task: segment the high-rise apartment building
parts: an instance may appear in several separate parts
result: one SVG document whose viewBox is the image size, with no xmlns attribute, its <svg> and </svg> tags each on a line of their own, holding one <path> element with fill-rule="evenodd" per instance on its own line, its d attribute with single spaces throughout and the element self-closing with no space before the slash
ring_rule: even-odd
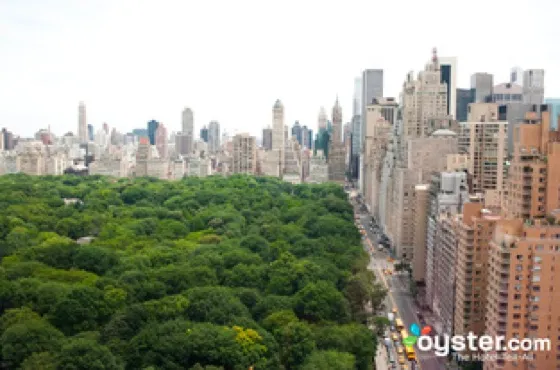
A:
<svg viewBox="0 0 560 370">
<path fill-rule="evenodd" d="M 274 168 L 273 173 L 274 171 L 275 176 L 281 177 L 284 171 L 285 155 L 285 137 L 284 114 L 284 107 L 279 99 L 274 104 L 272 112 L 273 113 L 272 134 L 272 152 L 270 158 L 271 164 L 270 168 Z"/>
<path fill-rule="evenodd" d="M 79 142 L 82 143 L 87 143 L 88 141 L 88 134 L 86 116 L 86 108 L 84 103 L 80 101 L 79 105 L 78 114 L 78 134 Z"/>
<path fill-rule="evenodd" d="M 272 128 L 270 127 L 268 127 L 263 129 L 262 145 L 265 150 L 270 151 L 272 148 Z"/>
<path fill-rule="evenodd" d="M 472 176 L 471 191 L 477 193 L 482 193 L 489 190 L 497 191 L 498 197 L 504 189 L 504 181 L 507 171 L 508 149 L 507 145 L 508 135 L 508 121 L 498 121 L 498 105 L 494 103 L 471 103 L 469 109 L 468 122 L 460 122 L 459 143 L 459 152 L 467 155 L 468 173 Z"/>
<path fill-rule="evenodd" d="M 394 98 L 374 98 L 370 104 L 366 107 L 366 115 L 364 116 L 365 128 L 362 132 L 364 136 L 362 159 L 363 166 L 360 180 L 363 182 L 362 186 L 365 203 L 369 207 L 375 218 L 379 217 L 378 200 L 378 194 L 380 190 L 381 174 L 384 156 L 387 149 L 388 142 L 391 129 L 397 119 L 398 105 Z"/>
<path fill-rule="evenodd" d="M 456 172 L 441 172 L 432 174 L 431 178 L 427 181 L 429 188 L 426 223 L 426 238 L 425 243 L 421 243 L 415 246 L 413 278 L 418 282 L 425 281 L 427 302 L 430 307 L 433 303 L 434 289 L 435 280 L 439 280 L 440 271 L 437 267 L 441 250 L 437 247 L 438 233 L 437 227 L 439 215 L 443 213 L 452 215 L 460 213 L 464 202 L 468 201 L 468 196 L 467 173 L 460 171 Z M 422 268 L 423 262 L 425 266 Z"/>
<path fill-rule="evenodd" d="M 148 122 L 147 127 L 149 141 L 150 145 L 155 145 L 155 142 L 156 132 L 159 125 L 159 122 L 154 120 L 152 120 Z"/>
<path fill-rule="evenodd" d="M 434 48 L 432 61 L 426 65 L 424 71 L 419 72 L 417 80 L 413 78 L 413 74 L 409 73 L 405 82 L 401 96 L 402 106 L 404 138 L 424 137 L 429 136 L 431 132 L 435 131 L 438 121 L 449 119 L 447 100 L 448 93 L 446 84 L 441 82 L 441 72 L 437 52 Z"/>
<path fill-rule="evenodd" d="M 363 92 L 362 77 L 357 77 L 354 81 L 353 110 L 351 124 L 351 137 L 350 160 L 350 174 L 353 179 L 358 179 L 360 166 L 359 162 L 362 144 L 362 119 L 363 107 L 362 96 Z"/>
<path fill-rule="evenodd" d="M 182 113 L 182 133 L 184 134 L 184 138 L 186 146 L 186 153 L 192 153 L 194 149 L 193 143 L 195 138 L 194 129 L 194 116 L 193 111 L 189 108 L 185 108 Z"/>
<path fill-rule="evenodd" d="M 499 360 L 483 364 L 485 369 L 555 369 L 560 367 L 560 359 L 557 355 L 560 329 L 560 312 L 555 306 L 558 293 L 557 274 L 560 268 L 560 248 L 558 244 L 560 232 L 560 199 L 559 195 L 560 181 L 560 131 L 550 129 L 550 114 L 544 105 L 539 112 L 527 112 L 525 122 L 515 127 L 513 156 L 509 172 L 509 186 L 506 204 L 506 219 L 498 222 L 490 244 L 486 332 L 490 335 L 503 335 L 506 340 L 513 338 L 550 338 L 552 351 L 531 351 L 532 360 L 521 359 L 510 361 Z"/>
<path fill-rule="evenodd" d="M 189 108 L 185 108 L 182 113 L 182 132 L 189 133 L 193 136 L 194 130 L 194 116 L 193 111 Z"/>
<path fill-rule="evenodd" d="M 164 125 L 160 123 L 156 129 L 155 142 L 156 147 L 160 158 L 162 159 L 166 159 L 169 157 L 168 150 L 168 133 L 167 129 Z"/>
<path fill-rule="evenodd" d="M 151 152 L 152 154 L 151 145 L 149 139 L 142 136 L 139 141 L 136 153 L 136 160 L 135 173 L 134 171 L 136 177 L 148 176 L 148 162 L 152 157 Z"/>
<path fill-rule="evenodd" d="M 471 76 L 471 89 L 473 92 L 473 103 L 483 103 L 488 102 L 491 98 L 493 94 L 494 79 L 492 74 L 486 73 L 476 73 Z"/>
<path fill-rule="evenodd" d="M 328 164 L 329 176 L 329 181 L 340 183 L 344 183 L 346 178 L 345 154 L 345 147 L 342 141 L 342 111 L 337 97 L 332 113 L 332 135 L 330 136 Z"/>
<path fill-rule="evenodd" d="M 215 121 L 211 121 L 209 124 L 208 129 L 208 151 L 211 153 L 215 153 L 219 151 L 220 149 L 221 138 L 220 133 L 220 126 L 219 122 Z"/>
<path fill-rule="evenodd" d="M 454 331 L 455 335 L 467 335 L 470 331 L 479 336 L 485 334 L 487 311 L 486 313 L 488 280 L 488 260 L 489 244 L 497 221 L 500 220 L 500 216 L 485 208 L 482 202 L 469 202 L 464 204 L 462 214 L 457 225 L 457 261 L 455 265 L 455 300 Z"/>
<path fill-rule="evenodd" d="M 457 108 L 456 104 L 457 98 L 457 69 L 458 65 L 456 57 L 439 57 L 440 70 L 441 82 L 446 84 L 447 90 L 447 115 L 455 117 Z"/>
<path fill-rule="evenodd" d="M 360 146 L 360 151 L 364 151 L 362 146 L 365 139 L 364 134 L 366 130 L 365 125 L 365 119 L 367 112 L 367 106 L 373 103 L 373 99 L 383 97 L 384 77 L 384 73 L 383 69 L 368 69 L 362 72 L 361 85 L 362 90 L 360 103 L 361 107 L 360 117 L 362 117 L 361 121 L 360 138 L 361 141 Z"/>
<path fill-rule="evenodd" d="M 257 165 L 257 151 L 256 138 L 246 133 L 234 135 L 233 142 L 233 148 L 232 169 L 233 173 L 255 174 Z"/>
<path fill-rule="evenodd" d="M 189 149 L 190 136 L 183 132 L 177 132 L 175 135 L 175 150 L 176 154 L 179 154 L 183 156 L 187 156 L 191 154 L 192 153 Z"/>
<path fill-rule="evenodd" d="M 544 69 L 530 69 L 524 71 L 523 78 L 523 102 L 526 104 L 538 105 L 543 104 L 544 100 Z"/>
</svg>

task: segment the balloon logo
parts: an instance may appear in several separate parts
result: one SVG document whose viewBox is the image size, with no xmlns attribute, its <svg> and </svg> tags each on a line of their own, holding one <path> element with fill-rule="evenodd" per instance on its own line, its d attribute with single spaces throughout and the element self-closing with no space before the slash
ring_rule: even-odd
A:
<svg viewBox="0 0 560 370">
<path fill-rule="evenodd" d="M 414 345 L 418 339 L 417 336 L 409 336 L 403 339 L 403 344 L 407 347 L 415 346 Z"/>
<path fill-rule="evenodd" d="M 414 323 L 410 325 L 410 332 L 415 336 L 419 336 L 421 332 L 420 329 L 419 325 L 415 323 Z"/>
<path fill-rule="evenodd" d="M 429 326 L 426 326 L 422 329 L 421 334 L 424 335 L 429 335 L 432 330 L 433 329 Z"/>
</svg>

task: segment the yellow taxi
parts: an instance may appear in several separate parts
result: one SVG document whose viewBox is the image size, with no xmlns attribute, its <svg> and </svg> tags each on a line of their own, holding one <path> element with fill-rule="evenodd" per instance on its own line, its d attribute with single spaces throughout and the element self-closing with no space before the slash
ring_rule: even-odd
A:
<svg viewBox="0 0 560 370">
<path fill-rule="evenodd" d="M 397 353 L 400 355 L 403 355 L 404 351 L 402 346 L 399 346 L 395 349 L 397 349 Z"/>
<path fill-rule="evenodd" d="M 398 313 L 398 310 L 395 306 L 392 310 L 393 313 L 396 314 Z"/>
<path fill-rule="evenodd" d="M 391 335 L 391 339 L 395 342 L 398 342 L 399 340 L 399 335 L 397 333 L 393 332 Z"/>
<path fill-rule="evenodd" d="M 403 356 L 399 356 L 398 360 L 399 364 L 404 365 L 406 361 L 405 357 Z"/>
</svg>

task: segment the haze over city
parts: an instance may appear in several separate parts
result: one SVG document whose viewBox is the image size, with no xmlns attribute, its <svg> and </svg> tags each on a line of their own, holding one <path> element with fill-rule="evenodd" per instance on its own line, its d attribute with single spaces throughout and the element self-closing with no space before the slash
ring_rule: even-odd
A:
<svg viewBox="0 0 560 370">
<path fill-rule="evenodd" d="M 444 0 L 387 2 L 355 1 L 340 2 L 324 1 L 319 5 L 313 2 L 214 1 L 196 2 L 172 1 L 46 1 L 0 1 L 0 67 L 3 72 L 0 87 L 0 122 L 21 136 L 28 136 L 49 125 L 58 134 L 76 130 L 78 101 L 84 101 L 88 108 L 88 122 L 98 127 L 104 122 L 123 131 L 144 126 L 150 118 L 165 123 L 171 132 L 180 130 L 182 109 L 187 106 L 193 108 L 196 131 L 211 120 L 218 120 L 226 132 L 247 131 L 256 135 L 271 122 L 270 109 L 278 97 L 285 105 L 285 123 L 299 122 L 315 128 L 320 107 L 331 108 L 337 95 L 341 103 L 344 123 L 351 120 L 353 80 L 364 68 L 383 68 L 385 73 L 385 96 L 398 96 L 407 71 L 423 69 L 432 47 L 438 47 L 438 55 L 458 57 L 458 87 L 469 87 L 469 76 L 476 72 L 494 73 L 496 83 L 507 82 L 510 67 L 541 68 L 546 71 L 546 97 L 560 96 L 560 54 L 545 36 L 554 34 L 553 18 L 560 6 L 552 1 L 472 1 L 456 10 Z"/>
</svg>

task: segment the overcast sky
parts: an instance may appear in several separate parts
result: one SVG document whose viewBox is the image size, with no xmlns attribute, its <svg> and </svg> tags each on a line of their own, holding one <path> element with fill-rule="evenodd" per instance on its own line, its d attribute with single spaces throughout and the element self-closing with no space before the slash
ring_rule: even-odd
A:
<svg viewBox="0 0 560 370">
<path fill-rule="evenodd" d="M 278 97 L 284 103 L 287 125 L 297 120 L 316 129 L 319 106 L 325 106 L 330 113 L 337 94 L 341 102 L 344 123 L 351 118 L 354 79 L 364 68 L 383 68 L 385 72 L 385 96 L 397 96 L 408 70 L 421 70 L 431 56 L 431 49 L 436 46 L 440 56 L 456 56 L 458 60 L 458 87 L 469 87 L 469 75 L 475 72 L 489 72 L 495 74 L 495 82 L 506 82 L 511 67 L 545 68 L 546 97 L 560 96 L 560 59 L 557 20 L 560 4 L 555 0 L 471 0 L 467 1 L 431 0 L 358 1 L 268 0 L 0 0 L 0 125 L 22 135 L 29 135 L 49 125 L 56 134 L 77 130 L 78 101 L 86 102 L 88 122 L 99 128 L 104 121 L 122 131 L 144 126 L 151 118 L 164 122 L 171 132 L 180 130 L 181 111 L 188 106 L 194 110 L 196 132 L 211 120 L 218 120 L 229 133 L 246 131 L 260 135 L 261 129 L 272 122 L 272 105 Z"/>
</svg>

